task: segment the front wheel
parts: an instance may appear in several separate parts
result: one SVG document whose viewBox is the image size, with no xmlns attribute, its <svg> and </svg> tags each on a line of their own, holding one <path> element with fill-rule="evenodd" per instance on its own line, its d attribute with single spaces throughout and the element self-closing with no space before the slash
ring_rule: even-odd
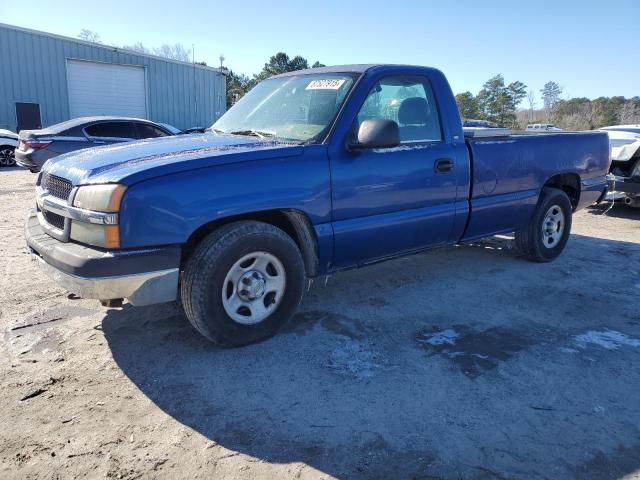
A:
<svg viewBox="0 0 640 480">
<path fill-rule="evenodd" d="M 530 224 L 523 229 L 516 231 L 515 239 L 517 248 L 523 253 L 528 260 L 536 262 L 548 262 L 556 258 L 563 250 L 569 238 L 572 220 L 572 208 L 570 200 L 564 191 L 554 188 L 544 187 L 541 196 Z"/>
<path fill-rule="evenodd" d="M 199 332 L 214 343 L 226 346 L 242 346 L 262 340 L 275 334 L 294 314 L 301 300 L 304 278 L 304 267 L 302 257 L 296 244 L 286 233 L 274 226 L 256 221 L 242 221 L 226 225 L 215 231 L 200 243 L 186 264 L 181 285 L 181 298 L 186 317 Z"/>
<path fill-rule="evenodd" d="M 15 148 L 10 146 L 0 146 L 0 166 L 6 166 L 8 167 L 16 165 L 15 156 Z"/>
</svg>

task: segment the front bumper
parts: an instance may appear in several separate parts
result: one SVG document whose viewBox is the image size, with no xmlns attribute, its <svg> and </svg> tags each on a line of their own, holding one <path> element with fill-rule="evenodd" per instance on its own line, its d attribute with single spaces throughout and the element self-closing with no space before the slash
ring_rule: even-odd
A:
<svg viewBox="0 0 640 480">
<path fill-rule="evenodd" d="M 134 307 L 176 300 L 179 276 L 180 247 L 174 246 L 134 250 L 124 250 L 112 251 L 97 249 L 71 242 L 62 242 L 46 234 L 38 221 L 35 211 L 31 211 L 25 225 L 25 236 L 32 257 L 47 275 L 65 289 L 84 298 L 104 300 L 126 298 Z"/>
</svg>

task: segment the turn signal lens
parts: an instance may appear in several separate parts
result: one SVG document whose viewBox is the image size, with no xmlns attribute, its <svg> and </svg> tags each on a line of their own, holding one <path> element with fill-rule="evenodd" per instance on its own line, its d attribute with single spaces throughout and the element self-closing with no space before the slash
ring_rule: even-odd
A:
<svg viewBox="0 0 640 480">
<path fill-rule="evenodd" d="M 120 248 L 120 244 L 119 229 L 118 225 L 106 225 L 94 224 L 76 221 L 72 221 L 70 235 L 71 239 L 82 243 L 103 248 L 114 249 Z"/>
<path fill-rule="evenodd" d="M 120 246 L 119 229 L 119 225 L 108 225 L 104 227 L 105 229 L 105 248 L 119 248 Z"/>
</svg>

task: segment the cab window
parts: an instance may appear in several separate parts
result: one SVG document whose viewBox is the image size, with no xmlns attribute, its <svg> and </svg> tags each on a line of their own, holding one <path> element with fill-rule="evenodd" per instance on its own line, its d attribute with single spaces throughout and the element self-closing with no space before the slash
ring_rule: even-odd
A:
<svg viewBox="0 0 640 480">
<path fill-rule="evenodd" d="M 425 142 L 442 140 L 441 125 L 433 93 L 427 79 L 419 76 L 390 76 L 382 79 L 372 88 L 363 104 L 357 117 L 358 123 L 368 119 L 382 119 L 391 120 L 397 123 L 399 127 L 401 143 Z"/>
</svg>

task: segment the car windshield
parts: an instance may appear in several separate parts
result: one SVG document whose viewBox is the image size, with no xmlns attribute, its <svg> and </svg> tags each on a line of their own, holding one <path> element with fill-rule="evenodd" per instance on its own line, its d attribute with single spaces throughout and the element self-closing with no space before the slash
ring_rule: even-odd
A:
<svg viewBox="0 0 640 480">
<path fill-rule="evenodd" d="M 256 86 L 241 99 L 211 127 L 214 132 L 256 136 L 261 138 L 272 137 L 288 140 L 308 142 L 320 139 L 326 134 L 354 83 L 355 75 L 346 73 L 326 73 L 297 75 L 267 79 Z"/>
</svg>

